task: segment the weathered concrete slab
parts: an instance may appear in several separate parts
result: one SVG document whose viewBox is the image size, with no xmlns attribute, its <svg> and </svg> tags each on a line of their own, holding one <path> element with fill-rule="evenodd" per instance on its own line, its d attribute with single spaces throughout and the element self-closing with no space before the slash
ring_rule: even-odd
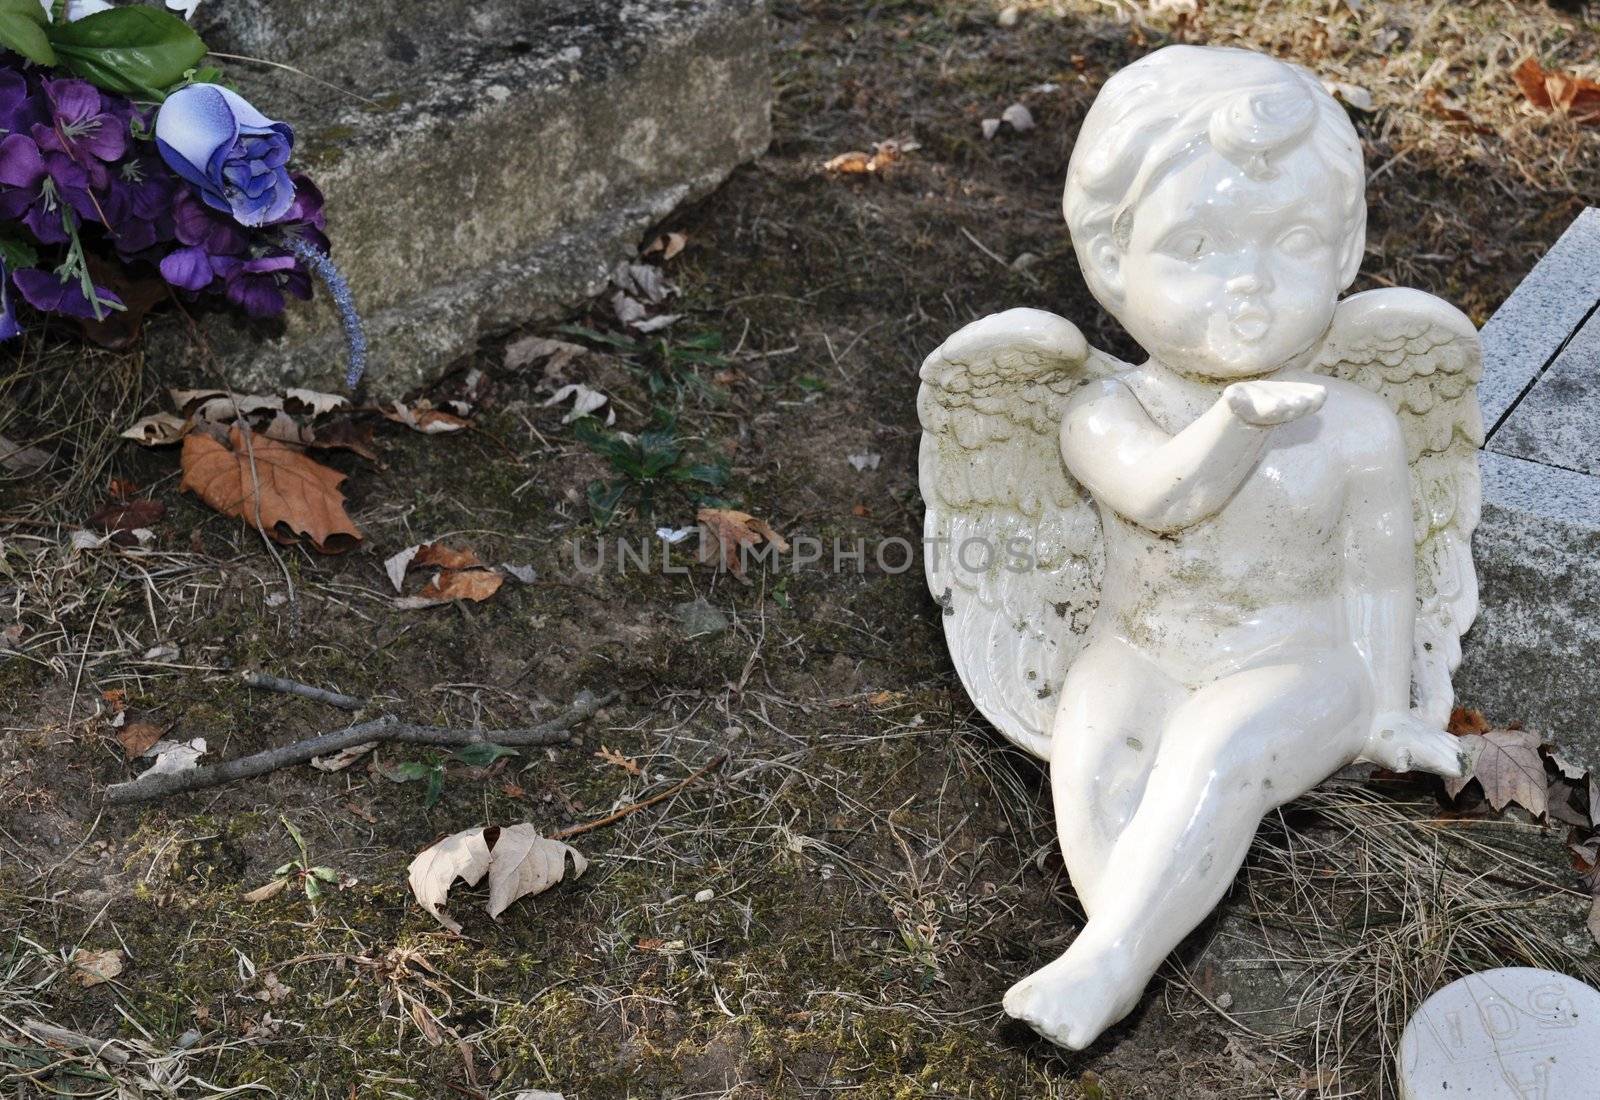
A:
<svg viewBox="0 0 1600 1100">
<path fill-rule="evenodd" d="M 1473 543 L 1481 590 L 1481 612 L 1463 644 L 1464 661 L 1456 677 L 1457 697 L 1502 720 L 1517 719 L 1554 737 L 1573 758 L 1600 768 L 1600 475 L 1600 232 L 1600 209 L 1586 211 L 1484 328 L 1485 376 L 1480 391 L 1491 430 L 1482 455 L 1484 511 Z"/>
<path fill-rule="evenodd" d="M 1490 444 L 1491 451 L 1555 467 L 1600 476 L 1600 313 L 1592 313 L 1504 420 Z M 1600 270 L 1600 241 L 1591 261 Z"/>
<path fill-rule="evenodd" d="M 339 92 L 298 74 L 233 64 L 242 91 L 270 113 L 296 122 L 300 159 L 325 190 L 336 259 L 347 273 L 370 326 L 373 388 L 393 394 L 418 383 L 496 328 L 547 314 L 598 292 L 615 261 L 632 252 L 648 225 L 717 186 L 735 166 L 763 151 L 771 135 L 766 16 L 761 0 L 645 0 L 598 4 L 572 0 L 408 0 L 382 5 L 332 5 L 306 0 L 248 0 L 212 7 L 215 48 L 285 62 L 347 90 Z M 235 385 L 333 384 L 343 355 L 337 319 L 325 300 L 267 326 L 215 318 L 205 333 Z M 175 324 L 158 351 L 195 360 L 200 355 Z"/>
</svg>

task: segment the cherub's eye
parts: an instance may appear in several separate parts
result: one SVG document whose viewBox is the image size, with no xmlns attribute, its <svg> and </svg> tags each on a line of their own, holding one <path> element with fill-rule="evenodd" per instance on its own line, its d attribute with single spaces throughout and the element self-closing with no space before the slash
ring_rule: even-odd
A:
<svg viewBox="0 0 1600 1100">
<path fill-rule="evenodd" d="M 1198 260 L 1210 249 L 1210 242 L 1206 234 L 1199 230 L 1181 230 L 1167 238 L 1162 244 L 1162 251 L 1176 258 L 1189 261 Z"/>
<path fill-rule="evenodd" d="M 1309 226 L 1301 225 L 1290 228 L 1280 237 L 1277 243 L 1280 250 L 1289 255 L 1303 255 L 1312 251 L 1321 244 L 1321 236 Z"/>
</svg>

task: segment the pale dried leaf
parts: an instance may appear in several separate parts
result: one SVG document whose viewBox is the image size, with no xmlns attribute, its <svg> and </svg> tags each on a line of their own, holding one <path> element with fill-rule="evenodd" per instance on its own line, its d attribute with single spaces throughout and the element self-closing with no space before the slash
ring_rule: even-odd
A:
<svg viewBox="0 0 1600 1100">
<path fill-rule="evenodd" d="M 637 762 L 618 751 L 603 744 L 595 753 L 595 757 L 613 765 L 621 768 L 634 776 L 639 776 L 643 773 Z"/>
<path fill-rule="evenodd" d="M 1015 130 L 1019 132 L 1025 132 L 1031 130 L 1035 127 L 1035 121 L 1031 112 L 1027 106 L 1019 102 L 1011 105 L 1002 112 L 1001 121 L 1008 124 Z"/>
<path fill-rule="evenodd" d="M 124 956 L 119 949 L 91 950 L 78 949 L 73 955 L 71 961 L 73 969 L 72 980 L 82 987 L 91 987 L 112 980 L 123 972 L 125 964 Z"/>
<path fill-rule="evenodd" d="M 594 415 L 604 408 L 604 421 L 608 426 L 615 422 L 615 411 L 608 407 L 609 398 L 603 393 L 581 384 L 574 383 L 561 386 L 542 406 L 547 407 L 560 404 L 570 399 L 573 407 L 562 418 L 563 424 L 569 424 L 585 416 Z"/>
<path fill-rule="evenodd" d="M 157 741 L 143 753 L 143 757 L 155 757 L 155 763 L 138 777 L 142 779 L 156 775 L 187 771 L 196 767 L 200 757 L 208 750 L 205 738 L 194 738 L 187 742 Z"/>
<path fill-rule="evenodd" d="M 787 552 L 789 543 L 765 521 L 742 511 L 705 507 L 697 511 L 697 518 L 712 536 L 701 540 L 701 560 L 707 560 L 719 551 L 725 567 L 737 576 L 743 573 L 742 548 L 755 545 L 763 541 L 770 543 L 780 552 Z"/>
<path fill-rule="evenodd" d="M 386 573 L 397 592 L 403 592 L 404 579 L 412 561 L 422 546 L 418 544 L 405 549 L 385 560 L 384 565 Z"/>
<path fill-rule="evenodd" d="M 459 431 L 471 427 L 471 422 L 462 417 L 420 405 L 414 408 L 396 400 L 388 407 L 379 408 L 383 415 L 391 421 L 405 425 L 415 431 L 425 434 L 441 434 Z"/>
<path fill-rule="evenodd" d="M 284 890 L 288 884 L 288 878 L 280 877 L 242 895 L 241 900 L 250 903 L 257 903 L 271 899 Z"/>
<path fill-rule="evenodd" d="M 580 877 L 587 870 L 587 860 L 575 849 L 563 842 L 543 837 L 532 824 L 520 824 L 502 828 L 492 851 L 488 870 L 490 895 L 487 912 L 494 919 L 519 898 L 538 894 L 563 880 L 566 874 L 567 856 L 571 855 L 574 878 Z"/>
<path fill-rule="evenodd" d="M 533 336 L 523 338 L 506 345 L 503 365 L 508 369 L 518 369 L 545 360 L 549 360 L 544 369 L 546 375 L 557 372 L 573 359 L 585 354 L 587 350 L 584 346 L 556 339 Z"/>
<path fill-rule="evenodd" d="M 1475 754 L 1473 766 L 1467 776 L 1458 780 L 1447 780 L 1446 785 L 1452 796 L 1459 793 L 1469 778 L 1478 780 L 1491 807 L 1498 812 L 1513 801 L 1537 817 L 1546 814 L 1548 793 L 1544 767 L 1539 752 L 1540 736 L 1524 730 L 1492 729 L 1483 734 L 1470 734 L 1462 737 L 1465 749 Z"/>
<path fill-rule="evenodd" d="M 157 413 L 140 419 L 119 435 L 148 447 L 173 445 L 181 441 L 191 428 L 191 421 L 170 413 Z"/>
<path fill-rule="evenodd" d="M 1323 85 L 1328 92 L 1352 107 L 1364 112 L 1375 111 L 1375 102 L 1371 92 L 1362 86 L 1344 82 L 1324 80 Z"/>
<path fill-rule="evenodd" d="M 378 746 L 378 742 L 368 742 L 349 746 L 331 755 L 313 757 L 310 762 L 314 768 L 326 772 L 335 772 L 347 768 L 357 760 Z"/>
<path fill-rule="evenodd" d="M 411 889 L 418 902 L 446 928 L 459 934 L 462 926 L 440 911 L 454 882 L 459 878 L 469 885 L 476 885 L 489 869 L 490 849 L 482 828 L 473 828 L 454 834 L 423 850 L 409 865 L 408 878 Z"/>
<path fill-rule="evenodd" d="M 682 318 L 683 314 L 662 314 L 640 321 L 634 322 L 631 327 L 639 333 L 648 334 L 670 327 Z"/>
<path fill-rule="evenodd" d="M 330 394 L 303 388 L 292 388 L 285 391 L 285 405 L 298 406 L 310 412 L 314 418 L 337 410 L 350 408 L 350 402 L 344 395 Z"/>
<path fill-rule="evenodd" d="M 50 459 L 50 454 L 38 448 L 17 443 L 0 435 L 0 467 L 15 473 L 30 473 L 44 466 Z"/>
</svg>

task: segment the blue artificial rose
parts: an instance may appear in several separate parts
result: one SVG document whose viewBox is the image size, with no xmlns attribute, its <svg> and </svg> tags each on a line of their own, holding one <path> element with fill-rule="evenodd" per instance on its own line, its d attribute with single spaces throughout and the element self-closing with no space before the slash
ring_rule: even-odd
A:
<svg viewBox="0 0 1600 1100">
<path fill-rule="evenodd" d="M 162 157 L 177 174 L 197 188 L 205 203 L 234 217 L 242 225 L 254 228 L 283 218 L 295 201 L 295 186 L 286 170 L 293 144 L 293 131 L 288 125 L 268 119 L 236 93 L 215 84 L 190 84 L 169 95 L 158 111 L 155 128 L 156 143 Z"/>
</svg>

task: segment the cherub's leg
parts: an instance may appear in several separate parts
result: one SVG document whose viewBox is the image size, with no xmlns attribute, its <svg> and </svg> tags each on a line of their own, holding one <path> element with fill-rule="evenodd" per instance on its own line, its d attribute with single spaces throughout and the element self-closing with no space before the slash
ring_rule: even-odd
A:
<svg viewBox="0 0 1600 1100">
<path fill-rule="evenodd" d="M 1013 986 L 1005 998 L 1005 1009 L 1059 1044 L 1081 1050 L 1131 1009 L 1162 960 L 1215 906 L 1232 882 L 1264 812 L 1304 792 L 1354 758 L 1363 743 L 1371 717 L 1370 688 L 1356 655 L 1328 654 L 1306 663 L 1285 663 L 1240 672 L 1201 689 L 1170 716 L 1138 809 L 1110 852 L 1113 874 L 1103 885 L 1084 931 L 1061 958 Z"/>
<path fill-rule="evenodd" d="M 1169 714 L 1188 697 L 1184 688 L 1131 646 L 1115 638 L 1093 642 L 1076 658 L 1063 687 L 1055 721 L 1051 752 L 1051 783 L 1060 846 L 1074 887 L 1086 910 L 1093 914 L 1112 847 L 1133 814 L 1155 760 L 1158 742 Z"/>
</svg>

